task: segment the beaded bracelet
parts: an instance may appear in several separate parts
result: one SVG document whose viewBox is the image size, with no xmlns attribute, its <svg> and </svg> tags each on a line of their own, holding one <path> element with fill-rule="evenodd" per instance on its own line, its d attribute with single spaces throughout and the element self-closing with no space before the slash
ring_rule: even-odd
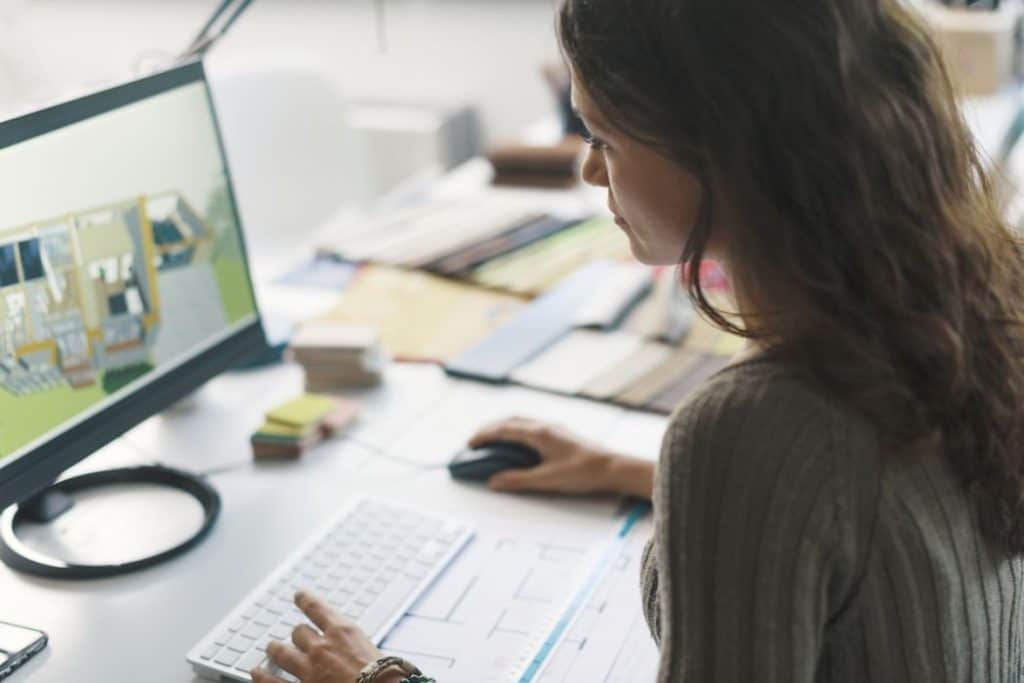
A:
<svg viewBox="0 0 1024 683">
<path fill-rule="evenodd" d="M 401 683 L 437 683 L 435 679 L 426 676 L 421 674 L 414 674 L 402 679 Z"/>
</svg>

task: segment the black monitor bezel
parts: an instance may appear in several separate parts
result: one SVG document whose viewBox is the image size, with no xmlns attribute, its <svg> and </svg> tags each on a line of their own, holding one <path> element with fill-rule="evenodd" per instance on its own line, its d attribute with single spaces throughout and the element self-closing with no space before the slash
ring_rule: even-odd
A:
<svg viewBox="0 0 1024 683">
<path fill-rule="evenodd" d="M 194 391 L 201 385 L 245 358 L 266 348 L 266 341 L 258 308 L 252 323 L 171 371 L 155 379 L 106 408 L 5 465 L 0 465 L 0 509 L 26 500 L 49 486 L 65 471 L 151 416 L 165 409 Z M 189 84 L 207 81 L 202 61 L 192 61 L 165 71 L 65 102 L 0 123 L 0 150 L 82 121 Z M 248 264 L 248 253 L 224 144 L 208 84 L 206 90 L 225 173 L 230 203 L 238 226 L 243 257 Z M 248 282 L 255 304 L 256 300 L 251 274 L 247 271 Z"/>
</svg>

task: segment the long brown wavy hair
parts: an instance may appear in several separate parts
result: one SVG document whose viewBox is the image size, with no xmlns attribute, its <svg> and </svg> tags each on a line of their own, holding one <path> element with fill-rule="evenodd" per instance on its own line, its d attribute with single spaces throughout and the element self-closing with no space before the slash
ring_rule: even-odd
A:
<svg viewBox="0 0 1024 683">
<path fill-rule="evenodd" d="M 1024 552 L 1024 252 L 1001 215 L 991 179 L 962 118 L 938 50 L 918 19 L 897 0 L 562 0 L 558 24 L 559 40 L 577 78 L 614 126 L 691 170 L 704 186 L 703 209 L 681 256 L 690 296 L 701 312 L 719 327 L 757 340 L 799 367 L 878 427 L 886 442 L 903 452 L 942 449 L 980 506 L 986 534 L 1015 554 Z M 708 301 L 698 277 L 715 220 L 712 197 L 719 198 L 739 220 L 730 222 L 725 255 L 737 292 L 751 294 L 743 325 Z"/>
</svg>

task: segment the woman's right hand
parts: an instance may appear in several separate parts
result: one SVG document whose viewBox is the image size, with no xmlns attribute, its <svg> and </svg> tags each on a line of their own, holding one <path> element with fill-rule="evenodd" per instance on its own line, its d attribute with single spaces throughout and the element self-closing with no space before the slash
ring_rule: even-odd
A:
<svg viewBox="0 0 1024 683">
<path fill-rule="evenodd" d="M 526 418 L 510 418 L 486 427 L 473 436 L 468 443 L 472 448 L 495 442 L 513 442 L 522 444 L 538 451 L 543 461 L 530 469 L 507 470 L 491 477 L 488 484 L 493 490 L 509 492 L 549 492 L 578 495 L 608 492 L 639 496 L 650 499 L 653 487 L 654 463 L 612 453 L 586 441 L 562 428 Z"/>
</svg>

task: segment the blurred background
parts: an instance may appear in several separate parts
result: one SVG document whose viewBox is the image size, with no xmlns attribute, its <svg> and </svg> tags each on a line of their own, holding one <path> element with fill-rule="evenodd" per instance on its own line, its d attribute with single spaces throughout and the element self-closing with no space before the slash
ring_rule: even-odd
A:
<svg viewBox="0 0 1024 683">
<path fill-rule="evenodd" d="M 553 31 L 552 0 L 256 0 L 208 57 L 211 77 L 239 67 L 276 60 L 318 62 L 348 100 L 468 102 L 479 108 L 487 140 L 510 135 L 554 108 L 538 69 L 541 63 L 558 57 Z M 61 96 L 68 91 L 122 78 L 141 66 L 183 50 L 218 3 L 211 0 L 0 0 L 0 109 Z M 377 26 L 382 11 L 385 26 Z"/>
<path fill-rule="evenodd" d="M 340 207 L 365 206 L 417 174 L 441 172 L 503 140 L 518 137 L 529 125 L 555 117 L 557 99 L 541 74 L 542 65 L 559 59 L 553 31 L 553 0 L 255 0 L 206 57 L 244 219 L 259 261 L 297 233 L 321 227 Z M 221 2 L 212 0 L 0 0 L 0 118 L 160 69 L 182 52 Z"/>
<path fill-rule="evenodd" d="M 648 269 L 633 260 L 627 239 L 610 219 L 603 190 L 580 184 L 576 174 L 582 142 L 566 116 L 567 83 L 554 35 L 554 0 L 253 0 L 205 58 L 247 240 L 260 306 L 268 322 L 284 318 L 282 344 L 296 325 L 316 319 L 374 327 L 391 357 L 449 363 L 484 342 L 513 312 L 584 273 L 602 286 L 589 292 L 593 304 L 569 316 L 569 328 L 603 333 L 577 335 L 609 358 L 608 344 L 650 342 L 672 363 L 676 347 L 712 356 L 705 370 L 718 368 L 739 346 L 740 340 L 716 335 L 693 314 L 672 268 Z M 166 68 L 186 49 L 222 2 L 218 0 L 0 0 L 0 116 L 8 116 Z M 1024 176 L 1024 156 L 1015 150 L 1024 122 L 1020 107 L 1020 1 L 904 0 L 921 10 L 944 53 L 966 115 L 987 158 L 1005 182 L 1007 211 L 1019 225 L 1024 209 L 1015 179 Z M 668 385 L 640 392 L 616 386 L 613 402 L 668 413 L 681 390 Z M 701 269 L 711 288 L 728 297 L 728 284 L 714 262 Z M 513 378 L 528 386 L 544 385 L 542 368 Z M 579 357 L 582 342 L 573 336 L 562 355 Z M 565 393 L 586 393 L 582 381 L 553 389 Z M 555 346 L 550 366 L 562 365 Z"/>
</svg>

